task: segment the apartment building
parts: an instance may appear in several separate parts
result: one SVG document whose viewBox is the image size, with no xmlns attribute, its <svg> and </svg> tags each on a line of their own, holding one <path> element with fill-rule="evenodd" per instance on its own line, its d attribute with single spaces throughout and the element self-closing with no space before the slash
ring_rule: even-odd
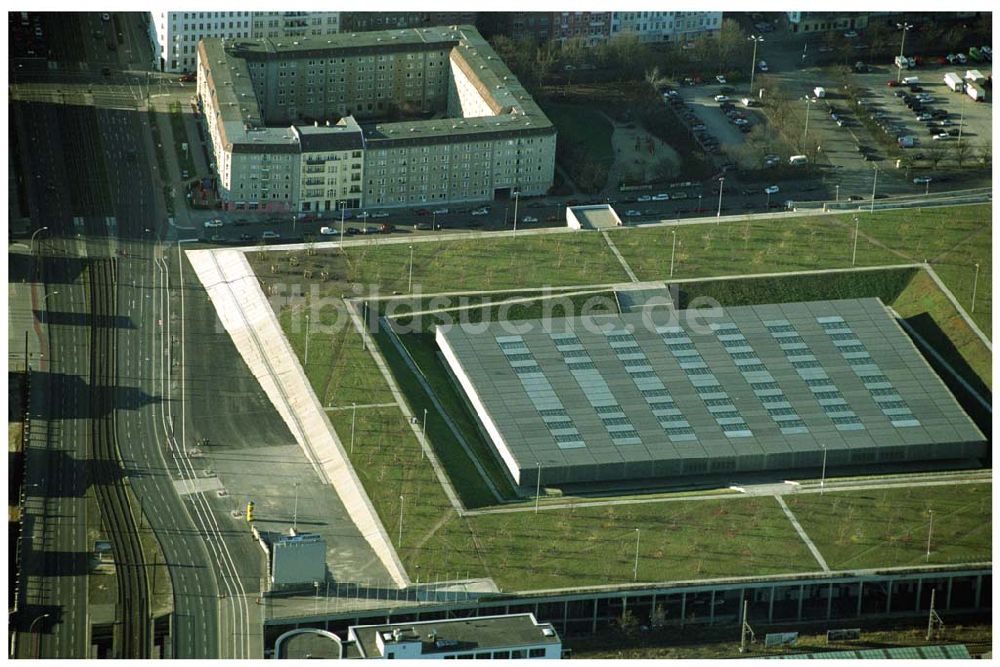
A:
<svg viewBox="0 0 1000 667">
<path fill-rule="evenodd" d="M 812 33 L 832 31 L 846 31 L 866 28 L 868 24 L 869 14 L 865 12 L 786 12 L 789 28 L 792 33 Z"/>
<path fill-rule="evenodd" d="M 162 12 L 151 13 L 153 47 L 160 70 L 174 72 L 193 71 L 197 61 L 197 44 L 201 39 L 218 38 L 236 39 L 249 38 L 272 38 L 304 36 L 319 36 L 338 33 L 339 29 L 339 12 L 263 12 L 239 11 L 215 12 Z"/>
<path fill-rule="evenodd" d="M 477 16 L 477 12 L 341 12 L 341 31 L 346 32 L 363 32 L 393 29 L 399 29 L 447 25 L 454 25 L 475 24 Z"/>
<path fill-rule="evenodd" d="M 588 45 L 594 45 L 607 40 L 611 33 L 612 12 L 500 12 L 480 14 L 479 22 L 490 35 L 501 34 L 516 40 L 529 40 L 539 42 L 554 40 L 561 42 L 576 38 Z"/>
<path fill-rule="evenodd" d="M 695 38 L 717 33 L 721 28 L 723 12 L 666 12 L 645 11 L 641 12 L 616 12 L 612 14 L 611 35 L 634 34 L 645 42 L 665 42 L 688 41 Z"/>
<path fill-rule="evenodd" d="M 204 40 L 199 47 L 198 90 L 216 159 L 220 197 L 227 208 L 254 210 L 332 211 L 342 207 L 387 207 L 506 198 L 516 191 L 524 195 L 544 194 L 553 184 L 556 130 L 520 83 L 475 29 L 465 25 L 274 40 Z"/>
</svg>

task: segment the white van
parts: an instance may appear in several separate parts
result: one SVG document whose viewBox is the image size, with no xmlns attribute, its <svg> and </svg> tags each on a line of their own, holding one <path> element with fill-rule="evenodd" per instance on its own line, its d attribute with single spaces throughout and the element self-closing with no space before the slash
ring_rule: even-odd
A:
<svg viewBox="0 0 1000 667">
<path fill-rule="evenodd" d="M 807 164 L 808 160 L 807 156 L 803 155 L 794 155 L 789 158 L 789 165 L 798 165 Z"/>
<path fill-rule="evenodd" d="M 814 87 L 814 94 L 816 98 L 826 98 L 826 93 L 825 88 L 821 87 Z"/>
<path fill-rule="evenodd" d="M 910 77 L 905 77 L 902 79 L 902 83 L 907 86 L 911 85 L 915 85 L 919 83 L 919 77 L 915 76 Z"/>
</svg>

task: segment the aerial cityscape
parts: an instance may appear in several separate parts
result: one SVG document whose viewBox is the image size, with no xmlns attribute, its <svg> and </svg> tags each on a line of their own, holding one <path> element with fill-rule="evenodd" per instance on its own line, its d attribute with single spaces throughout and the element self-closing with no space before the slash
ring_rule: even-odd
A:
<svg viewBox="0 0 1000 667">
<path fill-rule="evenodd" d="M 992 658 L 992 13 L 981 11 L 469 11 L 8 11 L 8 657 L 14 659 L 463 659 Z"/>
</svg>

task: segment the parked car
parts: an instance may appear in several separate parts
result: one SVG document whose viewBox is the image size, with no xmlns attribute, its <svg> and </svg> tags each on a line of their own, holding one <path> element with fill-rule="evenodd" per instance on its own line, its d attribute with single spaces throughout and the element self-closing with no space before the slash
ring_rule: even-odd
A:
<svg viewBox="0 0 1000 667">
<path fill-rule="evenodd" d="M 664 193 L 660 193 L 652 196 L 652 201 L 666 201 L 670 199 L 669 194 Z"/>
<path fill-rule="evenodd" d="M 761 60 L 758 64 L 758 70 L 761 72 L 768 72 L 769 68 L 767 62 L 763 60 Z"/>
<path fill-rule="evenodd" d="M 949 140 L 953 137 L 947 132 L 942 132 L 933 135 L 932 138 L 934 140 Z"/>
<path fill-rule="evenodd" d="M 521 220 L 522 223 L 536 223 L 539 221 L 537 217 L 531 216 L 524 216 Z"/>
<path fill-rule="evenodd" d="M 763 190 L 767 194 L 776 194 L 780 191 L 779 186 L 775 185 L 770 185 L 772 186 L 768 186 Z"/>
<path fill-rule="evenodd" d="M 721 84 L 725 85 L 727 83 L 726 78 L 722 75 L 720 74 L 715 77 L 718 83 Z"/>
<path fill-rule="evenodd" d="M 388 218 L 390 213 L 382 211 L 384 212 L 380 212 L 372 213 L 370 217 L 374 219 L 381 218 Z"/>
<path fill-rule="evenodd" d="M 262 239 L 268 240 L 279 239 L 280 235 L 273 231 L 264 231 L 261 236 Z"/>
<path fill-rule="evenodd" d="M 725 95 L 720 94 L 714 97 L 714 101 L 720 103 L 729 101 L 729 98 Z"/>
<path fill-rule="evenodd" d="M 444 215 L 449 213 L 449 209 L 445 208 L 439 208 L 433 211 L 434 216 L 435 215 Z"/>
<path fill-rule="evenodd" d="M 626 217 L 637 217 L 642 215 L 640 211 L 638 210 L 631 209 L 625 212 Z"/>
<path fill-rule="evenodd" d="M 326 236 L 330 236 L 337 235 L 339 232 L 335 228 L 327 226 L 320 227 L 320 234 Z"/>
<path fill-rule="evenodd" d="M 636 202 L 647 202 L 652 201 L 652 196 L 650 195 L 642 195 L 637 198 Z"/>
<path fill-rule="evenodd" d="M 892 87 L 896 87 L 901 85 L 900 83 L 895 80 L 891 80 L 887 81 L 887 86 Z"/>
<path fill-rule="evenodd" d="M 357 216 L 357 218 L 361 220 L 365 220 L 369 218 L 371 214 L 367 211 L 360 211 Z"/>
<path fill-rule="evenodd" d="M 843 35 L 846 38 L 854 38 L 858 36 L 857 32 L 853 30 L 851 30 L 844 32 Z"/>
<path fill-rule="evenodd" d="M 921 176 L 913 179 L 913 184 L 926 184 L 931 182 L 932 178 L 928 176 Z"/>
<path fill-rule="evenodd" d="M 223 220 L 219 219 L 212 219 L 204 222 L 203 224 L 204 228 L 220 228 L 224 226 Z"/>
<path fill-rule="evenodd" d="M 475 209 L 471 211 L 471 215 L 476 216 L 480 216 L 489 214 L 489 209 L 485 207 Z"/>
</svg>

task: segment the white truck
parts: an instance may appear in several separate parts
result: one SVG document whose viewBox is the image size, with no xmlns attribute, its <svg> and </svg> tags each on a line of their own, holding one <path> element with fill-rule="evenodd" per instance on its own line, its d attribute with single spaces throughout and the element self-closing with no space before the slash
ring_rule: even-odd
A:
<svg viewBox="0 0 1000 667">
<path fill-rule="evenodd" d="M 975 101 L 979 102 L 985 100 L 986 95 L 985 91 L 981 86 L 974 82 L 971 81 L 966 84 L 966 93 Z"/>
<path fill-rule="evenodd" d="M 957 73 L 949 72 L 944 75 L 944 82 L 953 92 L 962 92 L 964 88 L 964 81 Z"/>
<path fill-rule="evenodd" d="M 896 56 L 894 62 L 897 67 L 901 69 L 909 69 L 910 65 L 909 64 L 909 60 L 904 56 Z"/>
<path fill-rule="evenodd" d="M 825 88 L 817 86 L 813 91 L 816 98 L 826 98 L 826 93 Z"/>
<path fill-rule="evenodd" d="M 965 75 L 966 80 L 973 82 L 978 82 L 986 79 L 985 78 L 984 75 L 978 70 L 968 70 Z"/>
</svg>

